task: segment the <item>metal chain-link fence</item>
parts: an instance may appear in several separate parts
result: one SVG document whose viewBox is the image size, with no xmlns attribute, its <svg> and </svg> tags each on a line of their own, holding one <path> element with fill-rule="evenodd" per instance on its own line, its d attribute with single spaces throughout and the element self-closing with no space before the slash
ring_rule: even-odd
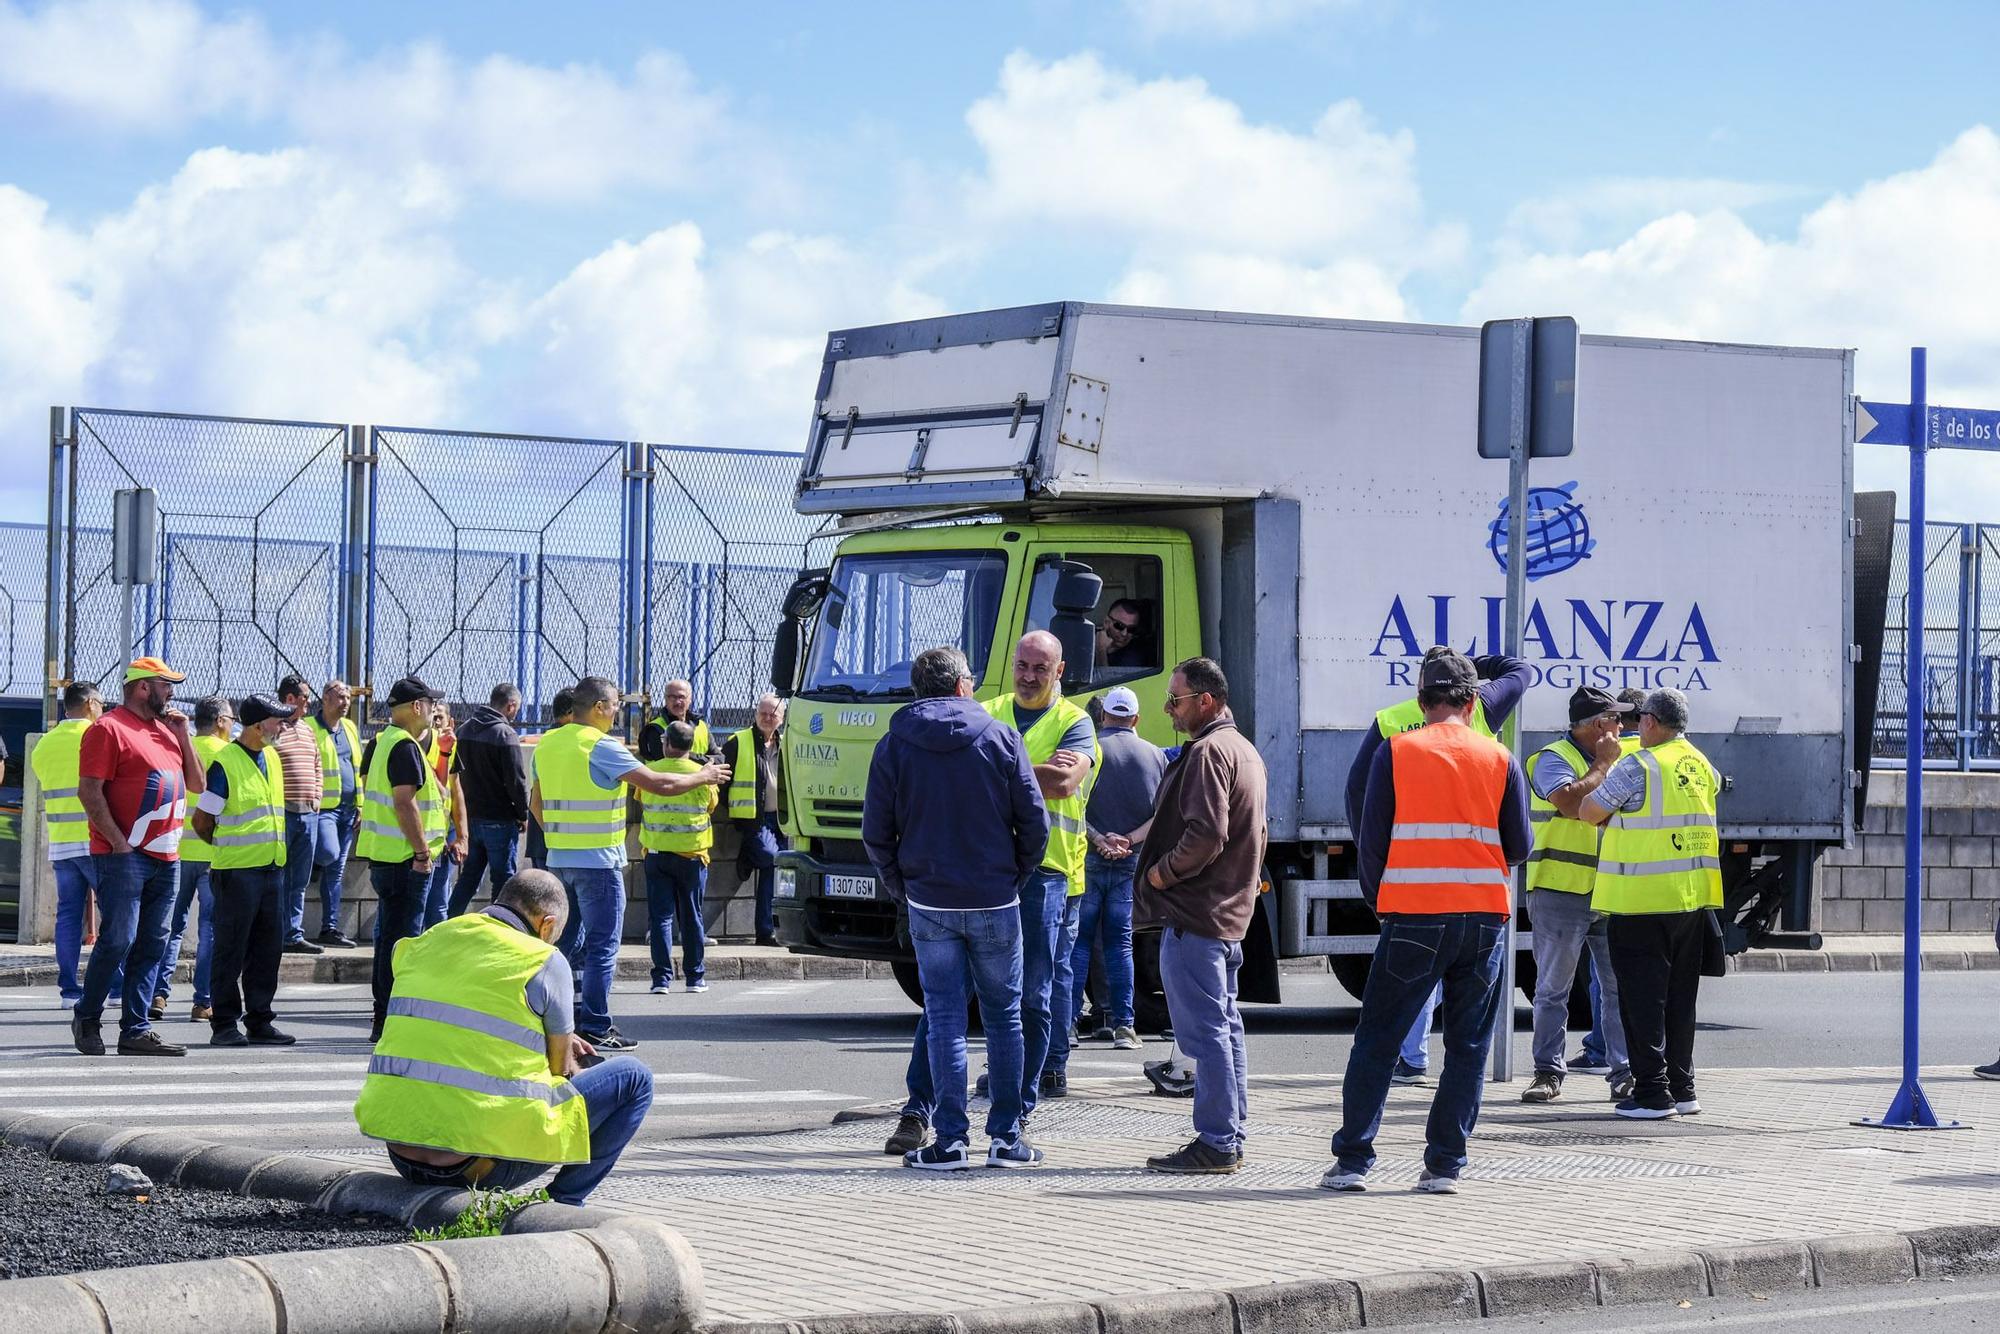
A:
<svg viewBox="0 0 2000 1334">
<path fill-rule="evenodd" d="M 1927 523 L 1922 567 L 1925 602 L 1923 712 L 1923 755 L 1928 762 L 1969 767 L 2000 764 L 2000 525 Z M 1899 520 L 1895 533 L 1874 748 L 1876 758 L 1903 758 L 1906 754 L 1907 647 L 1910 574 L 1908 523 Z"/>
<path fill-rule="evenodd" d="M 72 413 L 66 464 L 61 524 L 58 634 L 63 677 L 96 683 L 115 699 L 121 667 L 135 653 L 163 656 L 188 675 L 184 697 L 267 689 L 288 672 L 321 679 L 335 668 L 340 616 L 339 576 L 345 549 L 345 427 L 335 424 L 75 409 Z M 131 487 L 157 491 L 160 513 L 155 583 L 134 587 L 132 623 L 124 625 L 124 591 L 111 580 L 113 495 Z"/>
</svg>

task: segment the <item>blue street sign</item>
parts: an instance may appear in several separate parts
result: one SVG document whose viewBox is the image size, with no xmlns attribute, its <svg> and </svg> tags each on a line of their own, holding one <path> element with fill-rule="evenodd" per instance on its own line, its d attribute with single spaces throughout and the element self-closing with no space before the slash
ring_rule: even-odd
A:
<svg viewBox="0 0 2000 1334">
<path fill-rule="evenodd" d="M 1932 406 L 1927 409 L 1928 429 L 1925 447 L 1929 449 L 1943 448 L 2000 450 L 2000 411 Z M 1856 443 L 1907 446 L 1915 444 L 1911 405 L 1856 400 Z"/>
</svg>

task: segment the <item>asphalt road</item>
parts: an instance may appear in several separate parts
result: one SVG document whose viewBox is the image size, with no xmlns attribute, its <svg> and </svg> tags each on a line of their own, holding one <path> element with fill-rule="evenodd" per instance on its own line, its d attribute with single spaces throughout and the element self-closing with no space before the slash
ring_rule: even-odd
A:
<svg viewBox="0 0 2000 1334">
<path fill-rule="evenodd" d="M 618 1021 L 661 1081 L 644 1139 L 784 1130 L 822 1124 L 842 1107 L 899 1097 L 916 1012 L 893 983 L 852 981 L 718 982 L 704 995 L 649 996 L 636 984 L 621 985 L 613 1002 Z M 368 997 L 364 985 L 284 987 L 278 1001 L 281 1024 L 302 1039 L 296 1048 L 216 1050 L 200 1045 L 183 1061 L 79 1057 L 69 1045 L 67 1020 L 51 989 L 0 990 L 0 1106 L 148 1124 L 279 1148 L 363 1148 L 348 1111 L 367 1058 Z M 1900 1060 L 1901 977 L 1893 974 L 1744 974 L 1705 983 L 1698 1061 L 1739 1067 L 1892 1066 Z M 1290 1005 L 1246 1007 L 1252 1073 L 1338 1073 L 1344 1065 L 1358 1007 L 1330 976 L 1289 976 Z M 1944 973 L 1926 977 L 1926 1064 L 1966 1067 L 1994 1059 L 2000 973 Z M 1157 1041 L 1138 1053 L 1088 1043 L 1072 1054 L 1073 1079 L 1137 1078 L 1138 1063 L 1163 1051 Z M 2000 1115 L 2000 1086 L 1967 1079 L 1928 1085 L 1943 1115 Z M 172 1039 L 206 1044 L 206 1027 L 186 1023 L 184 989 L 161 1030 Z M 1525 1031 L 1517 1037 L 1517 1072 L 1530 1068 Z M 1577 1096 L 1595 1096 L 1596 1080 L 1572 1083 Z M 1521 1006 L 1516 1025 L 1525 1030 L 1529 1011 Z"/>
<path fill-rule="evenodd" d="M 1477 1322 L 1482 1334 L 1534 1330 L 1557 1334 L 1615 1329 L 1621 1334 L 1676 1334 L 1681 1331 L 1712 1330 L 1801 1331 L 1837 1329 L 1844 1334 L 1907 1334 L 2000 1328 L 2000 1277 L 1961 1281 L 1922 1281 L 1888 1286 L 1776 1293 L 1767 1298 L 1728 1298 L 1693 1302 L 1685 1308 L 1647 1305 L 1610 1313 L 1598 1308 L 1563 1316 L 1525 1316 Z M 1410 1327 L 1424 1330 L 1467 1329 L 1464 1323 Z"/>
</svg>

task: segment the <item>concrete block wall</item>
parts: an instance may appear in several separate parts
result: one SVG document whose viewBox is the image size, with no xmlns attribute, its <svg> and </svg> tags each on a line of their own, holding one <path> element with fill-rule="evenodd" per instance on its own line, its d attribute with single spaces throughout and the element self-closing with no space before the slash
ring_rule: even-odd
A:
<svg viewBox="0 0 2000 1334">
<path fill-rule="evenodd" d="M 2000 907 L 2000 773 L 1934 773 L 1926 773 L 1921 856 L 1925 873 L 1922 918 L 1925 932 L 1993 932 Z M 1896 933 L 1903 927 L 1906 804 L 1903 772 L 1875 771 L 1870 778 L 1870 802 L 1861 831 L 1848 849 L 1829 849 L 1819 862 L 1820 930 L 1829 933 Z"/>
</svg>

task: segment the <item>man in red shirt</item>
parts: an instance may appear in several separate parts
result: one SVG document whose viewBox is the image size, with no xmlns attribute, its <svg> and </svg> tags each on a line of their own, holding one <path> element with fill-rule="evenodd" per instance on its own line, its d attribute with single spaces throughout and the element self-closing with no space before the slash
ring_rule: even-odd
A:
<svg viewBox="0 0 2000 1334">
<path fill-rule="evenodd" d="M 163 1041 L 149 1026 L 149 982 L 165 950 L 168 918 L 178 893 L 179 843 L 189 797 L 204 791 L 204 770 L 192 745 L 189 716 L 171 706 L 174 685 L 186 679 L 158 658 L 135 659 L 126 670 L 122 705 L 107 712 L 85 735 L 80 754 L 79 796 L 88 816 L 101 920 L 71 1024 L 76 1049 L 86 1055 L 104 1055 L 100 1026 L 113 975 L 123 966 L 122 1010 L 118 1051 L 121 1055 L 184 1056 L 187 1048 Z"/>
</svg>

